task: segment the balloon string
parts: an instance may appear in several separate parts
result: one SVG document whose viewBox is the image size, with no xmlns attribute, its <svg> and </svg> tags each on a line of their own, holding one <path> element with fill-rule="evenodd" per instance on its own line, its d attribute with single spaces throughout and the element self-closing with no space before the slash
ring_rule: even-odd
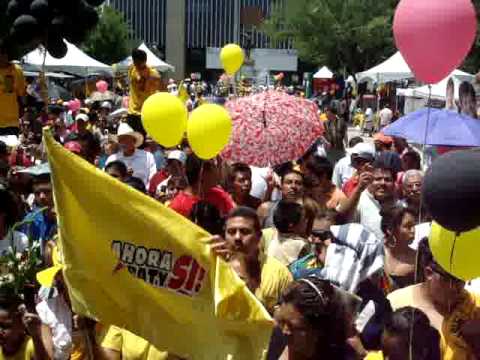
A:
<svg viewBox="0 0 480 360">
<path fill-rule="evenodd" d="M 424 138 L 422 150 L 423 154 L 423 158 L 424 168 L 426 164 L 426 155 L 427 157 L 426 149 L 428 133 L 429 125 L 430 121 L 431 109 L 430 105 L 431 101 L 431 96 L 432 92 L 431 85 L 428 85 L 429 92 L 427 102 L 427 116 L 426 125 L 424 133 Z M 423 196 L 421 196 L 420 199 L 419 219 L 419 223 L 423 222 L 422 221 L 423 211 Z"/>
<path fill-rule="evenodd" d="M 453 260 L 455 249 L 457 238 L 460 234 L 459 233 L 455 233 L 455 237 L 454 240 L 450 254 L 450 274 L 453 274 Z"/>
<path fill-rule="evenodd" d="M 46 64 L 47 50 L 48 49 L 44 48 L 43 59 L 40 77 L 40 82 L 41 92 L 44 103 L 44 109 L 46 114 L 48 114 L 48 87 L 46 79 Z"/>
</svg>

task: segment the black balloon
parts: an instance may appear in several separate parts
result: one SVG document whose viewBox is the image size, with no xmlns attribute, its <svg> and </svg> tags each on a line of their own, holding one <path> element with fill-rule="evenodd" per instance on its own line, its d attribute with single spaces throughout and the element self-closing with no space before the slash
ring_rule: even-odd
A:
<svg viewBox="0 0 480 360">
<path fill-rule="evenodd" d="M 6 14 L 9 19 L 15 19 L 19 16 L 21 15 L 23 10 L 17 0 L 11 0 L 8 4 L 7 11 L 6 9 Z"/>
<path fill-rule="evenodd" d="M 85 0 L 88 4 L 95 7 L 98 6 L 102 5 L 104 2 L 104 0 Z"/>
<path fill-rule="evenodd" d="M 67 54 L 68 50 L 66 43 L 60 38 L 54 37 L 50 38 L 49 39 L 47 45 L 47 49 L 51 56 L 58 59 L 62 58 Z"/>
<path fill-rule="evenodd" d="M 48 0 L 34 0 L 30 6 L 30 11 L 33 16 L 38 20 L 41 22 L 47 21 L 49 18 L 51 13 L 50 11 L 49 4 Z"/>
<path fill-rule="evenodd" d="M 82 24 L 85 28 L 89 30 L 94 28 L 98 23 L 99 19 L 99 16 L 95 8 L 94 8 L 90 6 L 86 6 L 86 7 L 82 9 L 78 15 L 78 22 Z"/>
<path fill-rule="evenodd" d="M 447 229 L 456 232 L 461 232 L 468 231 L 480 226 L 480 151 L 469 150 L 467 151 L 456 151 L 450 152 L 435 160 L 425 176 L 422 191 L 423 200 L 427 208 L 434 220 Z"/>
</svg>

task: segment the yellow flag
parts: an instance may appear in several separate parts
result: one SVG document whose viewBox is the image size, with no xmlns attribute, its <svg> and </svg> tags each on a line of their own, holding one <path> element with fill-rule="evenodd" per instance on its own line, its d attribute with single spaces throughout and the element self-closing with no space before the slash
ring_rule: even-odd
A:
<svg viewBox="0 0 480 360">
<path fill-rule="evenodd" d="M 159 349 L 189 359 L 261 359 L 267 347 L 272 327 L 272 320 L 268 313 L 226 263 L 211 254 L 208 247 L 200 240 L 209 235 L 192 223 L 159 203 L 109 176 L 56 143 L 47 129 L 44 138 L 51 168 L 56 208 L 59 219 L 59 236 L 63 257 L 64 275 L 69 289 L 74 312 L 97 319 L 105 325 L 110 324 L 124 328 L 146 339 Z"/>
<path fill-rule="evenodd" d="M 181 81 L 178 87 L 178 96 L 185 104 L 188 99 L 189 99 L 189 95 L 187 90 L 184 85 L 184 83 L 185 82 Z"/>
</svg>

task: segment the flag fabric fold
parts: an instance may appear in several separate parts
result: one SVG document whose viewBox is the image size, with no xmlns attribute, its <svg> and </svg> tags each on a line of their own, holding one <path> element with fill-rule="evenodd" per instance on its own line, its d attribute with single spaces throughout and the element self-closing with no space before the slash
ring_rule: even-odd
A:
<svg viewBox="0 0 480 360">
<path fill-rule="evenodd" d="M 200 240 L 209 235 L 191 222 L 152 199 L 109 176 L 56 143 L 49 131 L 44 130 L 44 139 L 52 172 L 53 191 L 59 222 L 59 244 L 63 254 L 63 273 L 68 286 L 74 312 L 97 319 L 102 324 L 122 327 L 144 338 L 159 349 L 189 359 L 261 359 L 268 345 L 273 323 L 268 313 L 227 264 L 212 255 L 207 245 Z"/>
</svg>

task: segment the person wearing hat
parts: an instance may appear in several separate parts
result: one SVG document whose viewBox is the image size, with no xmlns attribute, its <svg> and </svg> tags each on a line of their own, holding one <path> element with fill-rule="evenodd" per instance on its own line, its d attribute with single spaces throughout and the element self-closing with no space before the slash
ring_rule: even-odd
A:
<svg viewBox="0 0 480 360">
<path fill-rule="evenodd" d="M 363 143 L 363 139 L 360 137 L 353 137 L 349 142 L 349 147 L 346 151 L 346 156 L 339 160 L 335 165 L 333 174 L 332 178 L 332 182 L 341 190 L 345 184 L 348 180 L 352 178 L 355 173 L 355 169 L 352 165 L 352 157 L 354 154 L 353 150 L 356 145 L 360 143 Z"/>
<path fill-rule="evenodd" d="M 342 190 L 347 197 L 350 197 L 358 186 L 360 177 L 363 172 L 371 170 L 371 165 L 375 158 L 375 152 L 374 148 L 371 144 L 363 143 L 359 143 L 351 149 L 351 165 L 356 171 L 354 175 L 343 185 Z"/>
<path fill-rule="evenodd" d="M 106 165 L 114 161 L 122 161 L 126 165 L 130 175 L 141 179 L 148 189 L 150 181 L 157 171 L 154 157 L 151 153 L 138 149 L 143 143 L 144 138 L 142 134 L 133 130 L 131 126 L 126 123 L 120 123 L 117 133 L 117 140 L 120 145 L 120 149 L 117 153 L 110 156 L 106 161 Z"/>
<path fill-rule="evenodd" d="M 173 150 L 168 153 L 167 160 L 167 164 L 165 168 L 157 172 L 152 178 L 150 182 L 149 191 L 150 194 L 153 195 L 157 194 L 161 189 L 161 188 L 166 186 L 171 177 L 185 177 L 185 166 L 187 155 L 183 151 L 177 150 Z"/>
<path fill-rule="evenodd" d="M 379 132 L 380 133 L 376 133 L 373 137 L 375 146 L 377 153 L 380 153 L 384 151 L 390 151 L 393 144 L 393 138 L 389 136 L 384 135 L 383 133 Z"/>
</svg>

